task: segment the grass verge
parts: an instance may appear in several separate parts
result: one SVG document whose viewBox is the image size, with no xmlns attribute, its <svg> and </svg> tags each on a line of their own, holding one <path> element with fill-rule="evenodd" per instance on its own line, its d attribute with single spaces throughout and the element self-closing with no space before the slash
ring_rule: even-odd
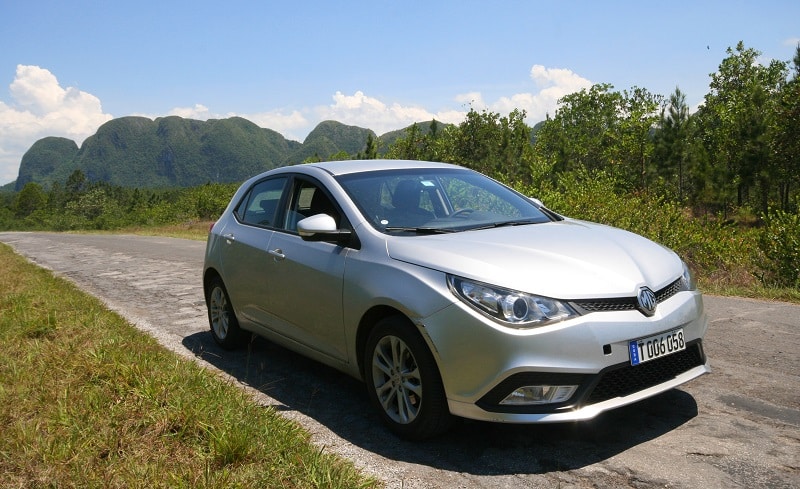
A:
<svg viewBox="0 0 800 489">
<path fill-rule="evenodd" d="M 5 245 L 0 245 L 0 427 L 0 487 L 228 487 L 333 488 L 374 487 L 379 483 L 360 474 L 349 461 L 342 460 L 311 444 L 307 433 L 295 423 L 281 417 L 272 408 L 259 406 L 236 386 L 204 368 L 161 347 L 153 338 L 139 331 L 94 298 L 77 290 L 73 285 L 25 261 Z"/>
<path fill-rule="evenodd" d="M 205 241 L 211 227 L 215 221 L 191 221 L 181 224 L 172 224 L 156 226 L 143 226 L 129 227 L 111 231 L 94 231 L 104 234 L 132 234 L 146 236 L 160 236 Z M 91 231 L 78 231 L 82 233 Z"/>
</svg>

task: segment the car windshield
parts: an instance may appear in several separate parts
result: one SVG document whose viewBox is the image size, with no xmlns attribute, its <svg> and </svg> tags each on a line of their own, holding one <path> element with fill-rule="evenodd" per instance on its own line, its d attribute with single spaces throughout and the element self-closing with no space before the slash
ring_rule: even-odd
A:
<svg viewBox="0 0 800 489">
<path fill-rule="evenodd" d="M 422 169 L 385 170 L 343 175 L 337 179 L 366 218 L 376 229 L 389 234 L 431 234 L 456 232 L 507 226 L 532 224 L 552 221 L 556 217 L 543 211 L 528 198 L 479 173 L 465 169 Z"/>
</svg>

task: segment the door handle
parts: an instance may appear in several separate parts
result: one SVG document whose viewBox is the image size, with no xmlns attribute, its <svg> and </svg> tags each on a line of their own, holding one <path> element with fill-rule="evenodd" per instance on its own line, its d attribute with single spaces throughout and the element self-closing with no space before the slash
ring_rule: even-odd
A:
<svg viewBox="0 0 800 489">
<path fill-rule="evenodd" d="M 277 248 L 272 250 L 268 250 L 268 253 L 273 256 L 276 261 L 279 261 L 285 259 L 286 257 L 282 250 L 279 248 Z"/>
<path fill-rule="evenodd" d="M 235 241 L 235 237 L 233 233 L 226 233 L 221 236 L 224 238 L 229 242 Z"/>
</svg>

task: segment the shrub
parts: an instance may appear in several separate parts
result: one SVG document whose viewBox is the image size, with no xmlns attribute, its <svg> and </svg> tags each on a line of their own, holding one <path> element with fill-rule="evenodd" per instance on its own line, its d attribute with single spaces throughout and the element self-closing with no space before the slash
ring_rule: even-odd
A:
<svg viewBox="0 0 800 489">
<path fill-rule="evenodd" d="M 761 266 L 763 272 L 759 277 L 764 284 L 786 287 L 800 288 L 800 216 L 772 208 L 764 218 L 765 224 L 759 236 L 758 245 L 764 256 Z"/>
</svg>

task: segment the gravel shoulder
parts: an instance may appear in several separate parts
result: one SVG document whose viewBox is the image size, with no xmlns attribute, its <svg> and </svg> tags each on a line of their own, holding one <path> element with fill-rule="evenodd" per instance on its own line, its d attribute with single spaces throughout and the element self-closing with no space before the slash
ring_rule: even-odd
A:
<svg viewBox="0 0 800 489">
<path fill-rule="evenodd" d="M 714 372 L 657 397 L 602 415 L 588 423 L 529 426 L 492 424 L 464 421 L 444 436 L 425 443 L 406 443 L 385 431 L 370 408 L 361 383 L 258 338 L 243 351 L 230 353 L 216 347 L 208 331 L 201 281 L 204 242 L 155 237 L 40 233 L 0 233 L 0 240 L 35 263 L 69 279 L 172 350 L 220 372 L 247 389 L 260 404 L 271 405 L 309 429 L 317 445 L 352 460 L 367 473 L 377 476 L 390 488 L 471 487 L 487 488 L 526 487 L 677 487 L 744 487 L 800 488 L 800 305 L 713 296 L 704 298 L 711 325 L 704 344 Z"/>
</svg>

